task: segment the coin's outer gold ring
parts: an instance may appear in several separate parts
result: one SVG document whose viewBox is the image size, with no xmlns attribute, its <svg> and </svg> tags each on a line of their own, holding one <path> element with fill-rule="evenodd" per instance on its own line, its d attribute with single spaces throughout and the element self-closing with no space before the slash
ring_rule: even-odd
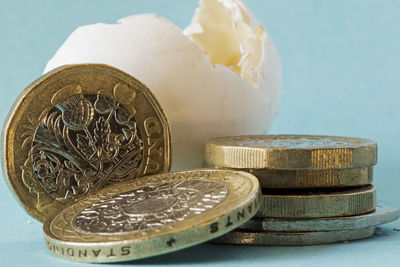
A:
<svg viewBox="0 0 400 267">
<path fill-rule="evenodd" d="M 261 188 L 315 188 L 338 187 L 344 187 L 361 186 L 371 184 L 373 180 L 373 167 L 369 167 L 367 168 L 356 168 L 338 169 L 316 170 L 286 170 L 264 169 L 243 169 L 237 168 L 234 170 L 239 170 L 248 172 L 254 175 L 258 178 Z M 234 168 L 228 168 L 212 165 L 206 163 L 202 164 L 206 167 L 220 169 L 232 169 Z"/>
<path fill-rule="evenodd" d="M 157 137 L 161 140 L 160 145 L 162 152 L 156 151 L 151 154 L 160 154 L 159 162 L 161 169 L 157 172 L 150 173 L 146 171 L 148 163 L 142 164 L 139 173 L 146 175 L 169 171 L 171 167 L 171 141 L 169 125 L 163 110 L 150 90 L 138 80 L 126 73 L 113 67 L 101 64 L 80 64 L 62 66 L 47 73 L 36 80 L 23 90 L 13 105 L 3 126 L 1 142 L 2 166 L 4 176 L 11 191 L 29 215 L 42 222 L 70 202 L 60 199 L 56 200 L 48 195 L 39 185 L 23 179 L 21 170 L 26 173 L 32 172 L 32 166 L 23 166 L 30 149 L 22 137 L 32 120 L 37 120 L 45 111 L 49 111 L 53 106 L 51 99 L 58 89 L 68 84 L 78 82 L 72 76 L 77 78 L 79 82 L 87 86 L 83 86 L 83 93 L 96 95 L 100 89 L 108 94 L 112 94 L 112 89 L 105 86 L 117 82 L 123 82 L 136 90 L 136 116 L 142 120 L 154 116 L 162 129 Z M 99 88 L 89 87 L 96 82 L 95 77 L 90 73 L 99 73 L 109 78 L 102 80 L 97 78 L 97 82 L 101 81 L 103 85 Z M 145 158 L 149 158 L 151 144 L 146 144 L 144 149 Z M 139 129 L 144 132 L 144 125 L 138 125 Z M 150 134 L 147 139 L 152 139 Z M 82 75 L 87 75 L 87 79 Z"/>
<path fill-rule="evenodd" d="M 119 184 L 115 184 L 81 200 L 61 211 L 45 222 L 43 228 L 46 245 L 49 251 L 57 256 L 71 260 L 86 262 L 114 262 L 132 260 L 167 253 L 210 240 L 232 230 L 252 217 L 257 211 L 261 203 L 260 189 L 257 179 L 250 174 L 244 172 L 200 169 L 142 177 L 134 180 Z M 159 185 L 170 182 L 186 180 L 201 180 L 218 182 L 226 185 L 228 193 L 223 201 L 213 208 L 195 216 L 176 222 L 166 224 L 162 227 L 149 228 L 134 232 L 110 234 L 105 235 L 80 231 L 74 227 L 73 220 L 76 214 L 95 203 L 120 193 L 150 185 Z"/>
<path fill-rule="evenodd" d="M 378 202 L 376 211 L 360 215 L 340 217 L 320 218 L 301 219 L 269 218 L 253 218 L 237 228 L 248 231 L 269 231 L 267 232 L 275 231 L 279 232 L 314 231 L 326 231 L 351 230 L 370 227 L 388 223 L 397 220 L 400 214 L 400 209 L 394 207 L 387 203 Z"/>
<path fill-rule="evenodd" d="M 363 168 L 375 165 L 377 161 L 377 143 L 371 140 L 346 137 L 302 135 L 255 135 L 253 136 L 242 136 L 217 138 L 210 140 L 206 143 L 206 150 L 205 159 L 208 163 L 219 166 L 230 168 L 241 168 L 258 169 L 265 168 L 285 170 L 303 169 L 316 170 L 333 169 L 356 168 Z M 296 146 L 289 143 L 300 139 L 307 139 L 307 144 L 303 146 Z M 322 139 L 327 139 L 332 142 L 326 144 L 312 143 Z M 279 145 L 269 145 L 270 142 L 279 140 Z M 264 143 L 258 145 L 259 141 Z"/>
<path fill-rule="evenodd" d="M 368 238 L 374 235 L 375 230 L 373 226 L 368 228 L 364 228 L 352 230 L 347 230 L 312 232 L 255 232 L 236 230 L 211 241 L 211 242 L 224 244 L 247 245 L 270 246 L 296 246 L 317 245 L 341 242 Z"/>
<path fill-rule="evenodd" d="M 261 208 L 255 217 L 263 218 L 267 217 L 272 218 L 313 218 L 330 217 L 351 216 L 370 212 L 375 210 L 375 188 L 371 185 L 353 189 L 341 190 L 331 189 L 326 192 L 310 192 L 300 193 L 292 192 L 285 194 L 276 194 L 271 191 L 267 193 L 263 190 L 263 196 Z"/>
</svg>

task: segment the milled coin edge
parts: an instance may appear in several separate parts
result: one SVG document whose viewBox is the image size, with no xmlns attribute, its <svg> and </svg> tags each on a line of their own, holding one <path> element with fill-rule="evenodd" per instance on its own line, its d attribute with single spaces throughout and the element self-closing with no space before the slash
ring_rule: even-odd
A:
<svg viewBox="0 0 400 267">
<path fill-rule="evenodd" d="M 288 195 L 263 195 L 261 208 L 255 217 L 290 218 L 302 219 L 311 218 L 349 216 L 367 213 L 375 210 L 376 189 L 372 184 L 367 186 L 347 191 L 345 190 L 336 192 L 329 194 L 318 194 L 296 195 L 292 194 Z M 335 211 L 328 211 L 328 207 L 332 209 L 331 205 L 322 205 L 326 208 L 323 213 L 318 209 L 318 213 L 309 209 L 311 200 L 316 204 L 316 200 L 320 206 L 322 201 L 333 201 L 335 198 L 335 202 L 341 204 L 340 209 L 335 206 Z M 279 210 L 271 210 L 271 207 L 279 207 Z M 298 202 L 296 207 L 293 207 L 293 203 L 288 202 Z"/>
</svg>

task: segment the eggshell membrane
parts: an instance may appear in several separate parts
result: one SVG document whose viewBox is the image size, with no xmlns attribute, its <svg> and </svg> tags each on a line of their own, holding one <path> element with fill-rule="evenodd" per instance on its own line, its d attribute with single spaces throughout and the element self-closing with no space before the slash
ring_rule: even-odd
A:
<svg viewBox="0 0 400 267">
<path fill-rule="evenodd" d="M 260 68 L 258 89 L 230 69 L 222 65 L 213 65 L 207 57 L 179 28 L 169 21 L 151 14 L 141 14 L 120 19 L 117 24 L 105 24 L 101 23 L 80 27 L 72 33 L 48 63 L 44 73 L 65 64 L 98 63 L 111 65 L 134 76 L 150 88 L 158 100 L 165 112 L 170 125 L 172 140 L 172 170 L 201 167 L 204 159 L 205 142 L 211 137 L 266 133 L 276 113 L 281 85 L 281 70 L 279 56 L 272 42 L 265 33 L 264 56 Z"/>
</svg>

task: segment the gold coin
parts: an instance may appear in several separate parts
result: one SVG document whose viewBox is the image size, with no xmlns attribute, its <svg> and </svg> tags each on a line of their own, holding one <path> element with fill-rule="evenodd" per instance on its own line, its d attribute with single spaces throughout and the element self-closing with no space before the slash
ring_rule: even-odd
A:
<svg viewBox="0 0 400 267">
<path fill-rule="evenodd" d="M 113 185 L 85 198 L 66 208 L 45 222 L 43 226 L 46 244 L 49 251 L 57 256 L 75 261 L 94 262 L 111 262 L 132 260 L 167 253 L 197 244 L 217 237 L 231 230 L 250 219 L 257 211 L 260 205 L 260 189 L 257 179 L 249 173 L 235 171 L 211 170 L 192 170 L 148 176 Z"/>
<path fill-rule="evenodd" d="M 372 183 L 373 179 L 373 167 L 363 168 L 341 169 L 313 170 L 286 170 L 264 169 L 250 169 L 226 168 L 204 163 L 204 166 L 209 168 L 224 169 L 234 169 L 249 172 L 258 178 L 261 188 L 314 188 L 337 187 L 347 187 L 367 185 Z"/>
<path fill-rule="evenodd" d="M 263 189 L 263 198 L 261 208 L 255 217 L 284 218 L 313 218 L 330 217 L 351 216 L 366 213 L 375 210 L 375 188 L 371 185 L 350 189 L 338 189 L 330 188 L 323 191 L 295 190 L 271 190 Z"/>
<path fill-rule="evenodd" d="M 170 133 L 167 120 L 159 104 L 147 87 L 131 76 L 117 69 L 103 65 L 86 64 L 65 66 L 46 74 L 34 82 L 23 91 L 15 103 L 4 126 L 2 142 L 3 162 L 4 173 L 10 187 L 29 214 L 42 222 L 56 211 L 81 197 L 108 185 L 137 177 L 169 171 L 171 163 Z"/>
<path fill-rule="evenodd" d="M 208 163 L 219 166 L 231 168 L 243 168 L 256 169 L 265 168 L 285 170 L 289 169 L 305 169 L 318 170 L 329 169 L 362 168 L 369 167 L 376 164 L 377 158 L 377 143 L 371 140 L 355 138 L 345 137 L 301 135 L 260 135 L 258 136 L 243 136 L 216 138 L 208 141 L 206 145 L 206 153 L 205 158 Z"/>
<path fill-rule="evenodd" d="M 368 238 L 374 235 L 375 230 L 373 226 L 368 228 L 364 228 L 351 230 L 324 231 L 318 232 L 254 232 L 239 230 L 233 231 L 212 241 L 214 243 L 245 245 L 274 246 L 295 246 L 316 245 L 334 243 Z"/>
<path fill-rule="evenodd" d="M 284 170 L 262 169 L 252 169 L 248 171 L 257 177 L 262 188 L 313 188 L 336 187 L 346 187 L 367 185 L 372 183 L 373 177 L 373 167 L 367 168 L 338 169 L 316 170 Z"/>
</svg>

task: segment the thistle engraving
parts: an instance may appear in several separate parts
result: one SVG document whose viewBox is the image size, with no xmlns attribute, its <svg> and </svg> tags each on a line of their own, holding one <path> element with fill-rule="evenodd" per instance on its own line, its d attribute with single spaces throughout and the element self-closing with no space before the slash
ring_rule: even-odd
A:
<svg viewBox="0 0 400 267">
<path fill-rule="evenodd" d="M 34 133 L 27 161 L 31 162 L 33 177 L 46 193 L 60 201 L 70 200 L 85 194 L 92 190 L 97 190 L 107 185 L 124 180 L 129 175 L 137 175 L 143 156 L 143 145 L 142 138 L 134 118 L 135 110 L 128 104 L 135 96 L 131 90 L 118 82 L 114 88 L 112 96 L 106 96 L 100 89 L 97 95 L 84 95 L 80 86 L 76 84 L 67 85 L 59 90 L 52 99 L 53 108 L 42 114 Z"/>
<path fill-rule="evenodd" d="M 227 187 L 223 184 L 215 181 L 195 180 L 170 182 L 155 186 L 146 186 L 141 188 L 118 194 L 104 200 L 99 201 L 78 213 L 73 220 L 74 227 L 80 231 L 94 233 L 111 234 L 129 232 L 133 232 L 149 228 L 158 227 L 171 223 L 184 220 L 192 216 L 200 214 L 214 207 L 223 201 L 227 195 L 228 191 Z"/>
</svg>

